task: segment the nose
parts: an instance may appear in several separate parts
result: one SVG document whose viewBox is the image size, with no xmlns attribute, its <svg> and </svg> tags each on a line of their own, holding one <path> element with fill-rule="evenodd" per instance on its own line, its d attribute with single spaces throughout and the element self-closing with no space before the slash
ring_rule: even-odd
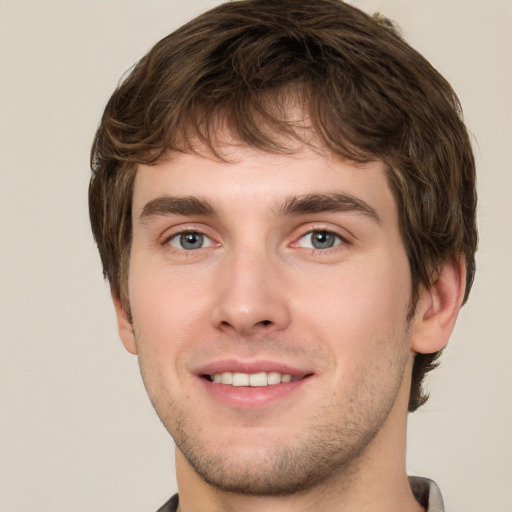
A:
<svg viewBox="0 0 512 512">
<path fill-rule="evenodd" d="M 212 311 L 212 319 L 216 328 L 226 331 L 236 332 L 239 336 L 249 336 L 258 333 L 282 330 L 289 324 L 290 320 L 289 304 L 286 298 L 286 291 L 278 263 L 263 251 L 259 255 L 251 251 L 245 251 L 226 259 L 223 263 L 223 269 L 218 268 L 218 291 L 216 295 L 216 302 Z"/>
</svg>

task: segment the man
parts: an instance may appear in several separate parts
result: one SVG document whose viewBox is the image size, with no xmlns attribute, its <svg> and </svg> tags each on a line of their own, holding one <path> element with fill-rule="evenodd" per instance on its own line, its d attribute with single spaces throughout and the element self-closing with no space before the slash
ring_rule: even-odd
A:
<svg viewBox="0 0 512 512">
<path fill-rule="evenodd" d="M 438 511 L 443 509 L 441 494 L 433 482 L 405 475 L 406 416 L 427 400 L 421 383 L 450 337 L 461 304 L 468 298 L 474 273 L 476 199 L 473 154 L 454 91 L 426 60 L 404 42 L 387 19 L 369 16 L 337 0 L 247 0 L 223 4 L 195 19 L 158 43 L 135 67 L 109 100 L 92 148 L 91 221 L 116 310 L 120 336 L 127 350 L 137 355 L 146 389 L 157 413 L 176 442 L 176 463 L 179 492 L 159 511 Z"/>
</svg>

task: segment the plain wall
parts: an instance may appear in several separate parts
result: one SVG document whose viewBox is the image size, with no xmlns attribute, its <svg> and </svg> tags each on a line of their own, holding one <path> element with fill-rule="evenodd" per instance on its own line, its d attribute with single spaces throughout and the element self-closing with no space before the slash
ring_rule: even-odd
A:
<svg viewBox="0 0 512 512">
<path fill-rule="evenodd" d="M 159 39 L 204 9 L 220 3 L 212 0 L 122 1 L 10 1 L 0 1 L 0 243 L 1 257 L 0 334 L 0 511 L 8 512 L 126 512 L 153 511 L 175 491 L 172 441 L 152 410 L 139 377 L 136 359 L 125 352 L 117 336 L 114 314 L 88 224 L 87 201 L 89 148 L 103 108 L 121 75 Z M 469 128 L 474 135 L 479 177 L 479 223 L 481 236 L 476 284 L 438 369 L 430 378 L 431 400 L 410 418 L 408 466 L 410 473 L 434 478 L 441 486 L 449 512 L 512 512 L 512 343 L 510 323 L 512 316 L 512 2 L 507 0 L 362 0 L 351 2 L 368 11 L 380 10 L 398 22 L 407 38 L 446 76 L 459 94 Z"/>
</svg>

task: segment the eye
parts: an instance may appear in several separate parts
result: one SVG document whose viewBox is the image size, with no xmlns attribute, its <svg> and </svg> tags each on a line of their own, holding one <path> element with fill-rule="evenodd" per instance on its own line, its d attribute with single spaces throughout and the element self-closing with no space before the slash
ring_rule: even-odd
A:
<svg viewBox="0 0 512 512">
<path fill-rule="evenodd" d="M 297 245 L 300 247 L 320 250 L 324 249 L 328 249 L 341 244 L 343 241 L 341 237 L 332 232 L 328 231 L 320 230 L 316 230 L 308 233 L 299 239 Z"/>
<path fill-rule="evenodd" d="M 204 234 L 197 232 L 187 232 L 181 233 L 175 235 L 170 238 L 167 243 L 173 247 L 179 249 L 189 251 L 200 249 L 212 246 L 213 244 L 212 240 Z"/>
</svg>

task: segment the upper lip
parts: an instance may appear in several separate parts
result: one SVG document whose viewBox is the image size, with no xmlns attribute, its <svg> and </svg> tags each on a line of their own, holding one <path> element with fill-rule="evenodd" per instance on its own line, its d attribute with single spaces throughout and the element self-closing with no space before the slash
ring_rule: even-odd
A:
<svg viewBox="0 0 512 512">
<path fill-rule="evenodd" d="M 311 369 L 269 360 L 246 361 L 237 359 L 223 359 L 208 363 L 200 367 L 194 372 L 198 375 L 212 375 L 227 372 L 233 372 L 251 374 L 263 372 L 277 372 L 283 374 L 288 374 L 297 377 L 314 373 Z"/>
</svg>

